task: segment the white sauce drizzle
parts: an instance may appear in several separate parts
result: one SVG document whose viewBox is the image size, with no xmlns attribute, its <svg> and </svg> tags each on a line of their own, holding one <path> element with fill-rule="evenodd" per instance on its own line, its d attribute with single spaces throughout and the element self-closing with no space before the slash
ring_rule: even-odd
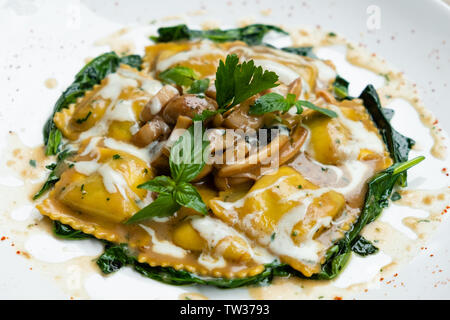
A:
<svg viewBox="0 0 450 320">
<path fill-rule="evenodd" d="M 151 228 L 142 224 L 138 225 L 143 228 L 151 237 L 153 245 L 152 248 L 153 251 L 160 254 L 172 256 L 178 258 L 183 258 L 187 253 L 187 251 L 173 244 L 173 243 L 166 240 L 159 240 L 157 239 L 155 231 Z"/>
</svg>

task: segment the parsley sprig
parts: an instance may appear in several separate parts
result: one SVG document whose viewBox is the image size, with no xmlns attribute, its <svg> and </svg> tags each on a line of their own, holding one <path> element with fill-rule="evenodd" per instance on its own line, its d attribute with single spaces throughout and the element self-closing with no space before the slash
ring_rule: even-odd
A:
<svg viewBox="0 0 450 320">
<path fill-rule="evenodd" d="M 209 141 L 203 141 L 203 130 L 199 130 L 201 134 L 200 138 L 195 130 L 193 125 L 189 128 L 177 141 L 172 147 L 169 159 L 171 177 L 167 176 L 158 176 L 151 180 L 137 187 L 158 193 L 157 199 L 133 215 L 126 223 L 129 224 L 155 217 L 164 217 L 173 215 L 178 210 L 182 207 L 186 207 L 191 208 L 200 213 L 207 214 L 207 208 L 196 188 L 190 183 L 201 171 L 205 164 L 203 157 L 209 145 Z M 201 143 L 196 143 L 193 141 L 201 141 Z"/>
<path fill-rule="evenodd" d="M 297 114 L 301 114 L 305 107 L 314 110 L 332 118 L 338 117 L 334 111 L 327 109 L 319 107 L 308 101 L 304 100 L 296 100 L 296 96 L 293 94 L 288 94 L 285 99 L 282 95 L 276 93 L 269 93 L 264 95 L 255 101 L 255 104 L 249 109 L 249 114 L 257 115 L 261 115 L 265 113 L 279 111 L 285 114 L 291 107 L 295 106 L 297 110 Z"/>
<path fill-rule="evenodd" d="M 220 61 L 216 74 L 215 87 L 216 85 L 216 99 L 220 109 L 229 109 L 251 97 L 256 94 L 268 89 L 278 86 L 278 75 L 272 71 L 263 70 L 261 66 L 256 67 L 253 60 L 247 61 L 240 64 L 237 54 L 227 55 L 226 62 Z"/>
</svg>

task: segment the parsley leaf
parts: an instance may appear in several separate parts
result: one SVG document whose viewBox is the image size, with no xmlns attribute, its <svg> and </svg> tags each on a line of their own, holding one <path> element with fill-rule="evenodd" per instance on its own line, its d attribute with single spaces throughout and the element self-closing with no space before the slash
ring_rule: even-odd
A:
<svg viewBox="0 0 450 320">
<path fill-rule="evenodd" d="M 279 111 L 285 113 L 294 105 L 297 109 L 297 114 L 301 114 L 303 111 L 303 107 L 305 107 L 316 111 L 333 118 L 338 116 L 334 111 L 319 107 L 315 105 L 308 101 L 300 100 L 296 100 L 295 94 L 288 94 L 286 98 L 281 95 L 277 93 L 270 93 L 263 96 L 256 100 L 254 105 L 249 109 L 249 114 L 257 115 L 261 115 L 265 113 Z"/>
<path fill-rule="evenodd" d="M 233 54 L 227 56 L 225 63 L 221 60 L 216 73 L 215 87 L 216 85 L 216 98 L 219 108 L 228 109 L 242 102 L 260 92 L 277 86 L 278 76 L 276 73 L 269 71 L 264 71 L 260 66 L 256 67 L 253 60 L 252 60 L 239 64 L 239 59 L 237 55 Z"/>
</svg>

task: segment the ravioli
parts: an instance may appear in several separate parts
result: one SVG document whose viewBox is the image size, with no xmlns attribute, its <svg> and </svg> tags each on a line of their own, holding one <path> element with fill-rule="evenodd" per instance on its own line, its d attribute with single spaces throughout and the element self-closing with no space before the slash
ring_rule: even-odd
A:
<svg viewBox="0 0 450 320">
<path fill-rule="evenodd" d="M 123 64 L 68 107 L 54 114 L 53 123 L 62 134 L 64 151 L 72 151 L 71 156 L 62 161 L 62 171 L 54 188 L 37 207 L 43 215 L 103 240 L 128 246 L 139 262 L 158 267 L 170 267 L 203 276 L 232 279 L 246 278 L 260 274 L 270 263 L 284 263 L 308 277 L 320 272 L 330 248 L 350 230 L 361 212 L 368 179 L 394 162 L 371 118 L 359 99 L 337 101 L 332 94 L 332 85 L 337 75 L 332 62 L 298 55 L 261 45 L 250 46 L 240 41 L 217 43 L 207 40 L 181 41 L 154 44 L 146 48 L 141 71 Z M 205 112 L 212 115 L 202 120 L 211 135 L 206 135 L 211 147 L 206 155 L 210 161 L 188 182 L 194 190 L 183 199 L 177 198 L 175 212 L 161 212 L 137 223 L 129 223 L 131 218 L 158 200 L 161 194 L 177 197 L 181 189 L 179 182 L 172 174 L 171 149 L 181 135 L 178 129 L 186 129 Z M 275 72 L 277 76 L 273 84 L 226 110 L 219 107 L 215 81 L 219 63 L 235 53 L 240 63 L 251 60 L 263 70 Z M 297 115 L 297 108 L 255 115 L 250 112 L 259 98 L 270 93 L 297 100 L 306 100 L 316 106 Z M 209 87 L 201 90 L 174 83 L 165 83 L 158 78 L 160 72 L 179 66 L 191 69 L 195 75 L 190 81 L 209 79 Z M 256 145 L 267 149 L 279 142 L 280 167 L 271 168 L 272 153 L 263 160 L 251 149 Z M 243 138 L 234 131 L 258 130 L 280 128 L 278 134 L 263 141 L 261 133 Z M 247 163 L 221 163 L 229 149 L 235 155 L 241 151 Z M 196 197 L 196 191 L 206 207 L 207 214 L 203 214 L 185 198 Z M 161 188 L 141 186 L 158 178 L 168 183 Z M 225 133 L 234 129 L 232 138 L 227 141 Z M 247 83 L 255 80 L 245 75 Z"/>
<path fill-rule="evenodd" d="M 340 214 L 345 206 L 345 200 L 342 195 L 332 190 L 319 188 L 290 167 L 281 167 L 275 174 L 265 176 L 258 180 L 245 197 L 234 202 L 226 202 L 216 199 L 210 201 L 210 205 L 215 215 L 246 233 L 250 237 L 269 249 L 272 253 L 279 256 L 282 262 L 286 262 L 301 272 L 306 276 L 310 276 L 320 270 L 320 266 L 326 246 L 316 240 L 316 236 L 322 229 L 330 226 L 334 218 Z"/>
<path fill-rule="evenodd" d="M 78 99 L 76 103 L 69 106 L 68 108 L 56 113 L 54 117 L 54 123 L 67 139 L 72 140 L 83 139 L 93 136 L 108 136 L 123 141 L 127 142 L 131 141 L 132 136 L 139 128 L 138 122 L 140 114 L 145 106 L 153 95 L 157 93 L 162 87 L 160 82 L 145 74 L 137 72 L 138 71 L 126 65 L 121 65 L 117 72 L 110 74 L 98 85 L 97 85 L 83 97 Z"/>
</svg>

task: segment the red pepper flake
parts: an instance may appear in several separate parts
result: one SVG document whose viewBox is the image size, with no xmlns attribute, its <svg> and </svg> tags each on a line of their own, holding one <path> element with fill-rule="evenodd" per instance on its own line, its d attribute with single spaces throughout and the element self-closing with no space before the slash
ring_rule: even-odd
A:
<svg viewBox="0 0 450 320">
<path fill-rule="evenodd" d="M 333 298 L 335 299 L 333 300 L 341 300 L 344 298 L 337 296 Z"/>
<path fill-rule="evenodd" d="M 380 281 L 383 281 L 384 280 L 383 276 L 381 279 L 380 277 Z"/>
<path fill-rule="evenodd" d="M 397 277 L 398 275 L 398 273 L 394 274 L 394 277 Z"/>
<path fill-rule="evenodd" d="M 17 251 L 16 254 L 19 255 L 22 253 L 19 251 Z"/>
<path fill-rule="evenodd" d="M 434 255 L 435 254 L 430 254 L 430 257 L 433 257 Z"/>
<path fill-rule="evenodd" d="M 0 240 L 2 241 L 6 240 L 6 237 L 4 235 Z"/>
</svg>

